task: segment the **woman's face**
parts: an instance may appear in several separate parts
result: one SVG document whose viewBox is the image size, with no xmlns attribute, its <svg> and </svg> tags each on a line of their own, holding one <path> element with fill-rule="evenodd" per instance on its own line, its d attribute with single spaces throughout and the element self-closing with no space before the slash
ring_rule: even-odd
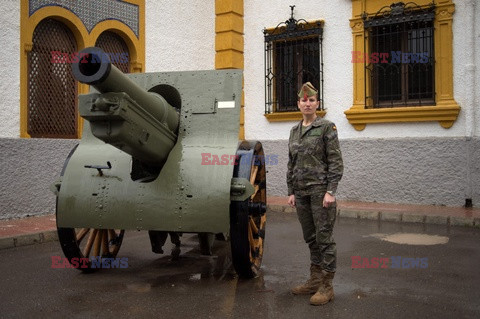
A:
<svg viewBox="0 0 480 319">
<path fill-rule="evenodd" d="M 298 107 L 302 114 L 307 115 L 314 114 L 317 109 L 319 106 L 319 100 L 318 100 L 316 95 L 315 95 L 305 98 L 303 97 L 299 99 L 297 103 Z"/>
</svg>

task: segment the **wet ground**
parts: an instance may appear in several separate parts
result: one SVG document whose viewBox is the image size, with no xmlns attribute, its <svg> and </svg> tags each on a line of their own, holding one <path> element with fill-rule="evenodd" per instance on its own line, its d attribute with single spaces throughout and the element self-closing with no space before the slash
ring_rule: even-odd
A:
<svg viewBox="0 0 480 319">
<path fill-rule="evenodd" d="M 228 242 L 216 242 L 213 256 L 200 256 L 195 236 L 185 234 L 182 239 L 182 252 L 178 261 L 172 261 L 170 255 L 156 255 L 150 252 L 147 232 L 127 232 L 118 257 L 128 257 L 128 269 L 104 269 L 92 274 L 84 274 L 74 269 L 51 269 L 52 256 L 63 256 L 58 242 L 54 242 L 10 249 L 0 251 L 0 318 L 53 317 L 85 318 L 92 317 L 117 318 L 121 317 L 192 318 L 447 318 L 480 318 L 480 230 L 471 228 L 408 224 L 351 219 L 338 219 L 335 231 L 338 253 L 338 270 L 334 280 L 335 300 L 323 307 L 309 306 L 309 296 L 292 296 L 288 289 L 305 279 L 309 268 L 307 248 L 301 238 L 300 227 L 294 214 L 273 213 L 268 216 L 267 234 L 263 266 L 259 277 L 252 280 L 239 280 L 232 269 Z"/>
</svg>

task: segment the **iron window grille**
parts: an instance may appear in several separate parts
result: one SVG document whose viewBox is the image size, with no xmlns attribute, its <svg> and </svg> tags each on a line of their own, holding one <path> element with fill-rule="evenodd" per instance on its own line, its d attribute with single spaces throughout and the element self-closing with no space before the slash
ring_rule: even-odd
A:
<svg viewBox="0 0 480 319">
<path fill-rule="evenodd" d="M 319 91 L 320 110 L 324 110 L 323 95 L 323 61 L 322 48 L 323 22 L 310 23 L 303 19 L 296 20 L 293 14 L 294 6 L 290 6 L 291 10 L 291 17 L 287 20 L 278 24 L 274 29 L 264 29 L 265 65 L 265 113 L 298 111 L 297 104 L 297 93 L 302 84 L 310 81 Z"/>
<path fill-rule="evenodd" d="M 130 58 L 128 46 L 125 42 L 120 36 L 115 33 L 111 31 L 104 31 L 99 36 L 96 41 L 95 46 L 101 48 L 103 51 L 113 55 L 112 64 L 116 66 L 118 69 L 124 73 L 130 73 Z"/>
<path fill-rule="evenodd" d="M 54 52 L 60 52 L 70 57 L 78 50 L 74 35 L 68 27 L 61 22 L 48 18 L 41 21 L 34 30 L 32 39 L 33 45 L 32 49 L 28 54 L 27 132 L 32 138 L 77 138 L 78 123 L 77 114 L 77 86 L 71 70 L 70 64 L 65 61 L 55 61 Z"/>
<path fill-rule="evenodd" d="M 435 16 L 435 3 L 424 6 L 420 6 L 412 2 L 405 3 L 398 2 L 382 8 L 373 15 L 363 14 L 365 47 L 367 51 L 363 58 L 365 69 L 365 105 L 369 108 L 380 108 L 406 106 L 418 106 L 435 105 L 435 94 L 434 71 L 435 67 L 434 50 L 434 28 L 433 23 Z"/>
</svg>

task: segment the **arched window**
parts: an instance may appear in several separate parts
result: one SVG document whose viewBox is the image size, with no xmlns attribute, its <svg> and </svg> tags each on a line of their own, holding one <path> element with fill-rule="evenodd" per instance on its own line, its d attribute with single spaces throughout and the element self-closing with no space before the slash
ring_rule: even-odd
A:
<svg viewBox="0 0 480 319">
<path fill-rule="evenodd" d="M 28 115 L 27 132 L 31 137 L 44 138 L 78 138 L 77 119 L 77 87 L 71 71 L 70 59 L 77 50 L 77 45 L 73 33 L 62 23 L 51 18 L 47 18 L 39 23 L 33 32 L 33 46 L 28 55 Z"/>
<path fill-rule="evenodd" d="M 120 36 L 113 32 L 109 31 L 103 31 L 100 35 L 96 41 L 95 47 L 96 46 L 100 48 L 109 55 L 112 63 L 114 65 L 120 70 L 124 73 L 130 73 L 130 56 L 129 52 L 128 47 L 125 42 Z"/>
</svg>

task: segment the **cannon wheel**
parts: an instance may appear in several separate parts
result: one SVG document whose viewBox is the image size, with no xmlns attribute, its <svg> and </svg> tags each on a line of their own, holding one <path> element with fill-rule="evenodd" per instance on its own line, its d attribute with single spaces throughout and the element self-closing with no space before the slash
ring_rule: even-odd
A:
<svg viewBox="0 0 480 319">
<path fill-rule="evenodd" d="M 91 257 L 111 258 L 115 258 L 119 250 L 123 240 L 125 230 L 102 229 L 84 228 L 63 228 L 57 226 L 58 237 L 62 250 L 64 254 L 71 264 L 75 264 L 72 261 L 73 258 L 78 258 L 79 265 L 78 269 L 88 273 L 95 268 L 91 268 Z M 64 164 L 61 174 L 63 176 L 69 161 L 78 146 L 77 144 L 69 154 Z M 82 258 L 88 258 L 88 262 L 83 263 L 79 261 Z M 57 196 L 56 214 L 59 215 L 58 206 L 58 198 Z"/>
<path fill-rule="evenodd" d="M 91 260 L 90 258 L 115 258 L 119 250 L 123 240 L 124 230 L 103 229 L 83 228 L 57 228 L 59 241 L 65 256 L 67 257 L 71 264 L 73 264 L 72 259 L 77 257 L 79 264 L 78 269 L 88 273 L 93 270 Z M 86 258 L 89 260 L 84 263 L 80 262 L 81 258 Z"/>
<path fill-rule="evenodd" d="M 230 205 L 230 228 L 231 246 L 233 266 L 240 277 L 247 278 L 252 278 L 256 276 L 261 265 L 264 245 L 266 220 L 266 173 L 263 149 L 260 142 L 242 141 L 237 149 L 238 163 L 234 169 L 234 177 L 247 178 L 254 187 L 255 193 L 248 199 L 244 201 L 232 201 Z"/>
</svg>

